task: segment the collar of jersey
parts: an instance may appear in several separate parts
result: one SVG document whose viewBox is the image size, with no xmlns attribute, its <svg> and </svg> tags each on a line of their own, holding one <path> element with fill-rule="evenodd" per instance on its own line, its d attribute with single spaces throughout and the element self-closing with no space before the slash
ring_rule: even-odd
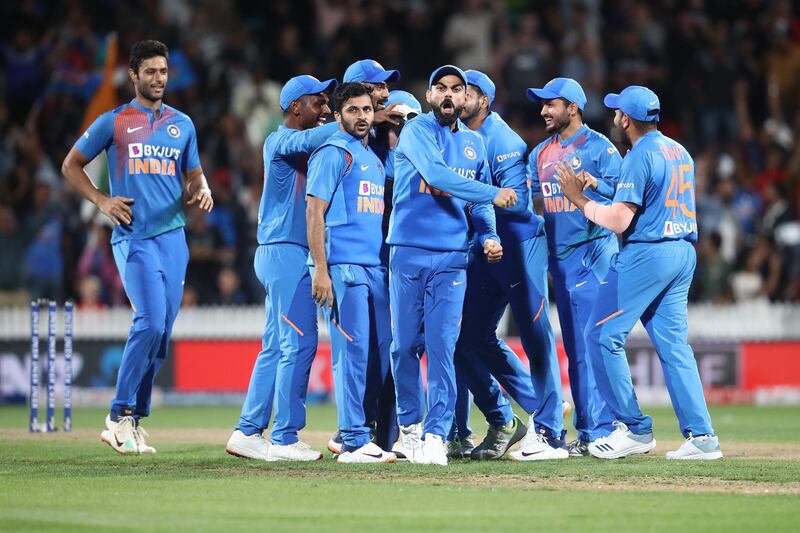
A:
<svg viewBox="0 0 800 533">
<path fill-rule="evenodd" d="M 588 130 L 588 126 L 584 123 L 573 135 L 563 141 L 557 133 L 556 135 L 561 146 L 563 147 L 567 146 L 575 141 L 577 137 L 584 133 Z"/>
<path fill-rule="evenodd" d="M 636 142 L 632 147 L 632 148 L 639 144 L 644 139 L 661 135 L 661 132 L 658 130 L 652 130 L 654 131 L 650 131 L 639 137 Z"/>
<path fill-rule="evenodd" d="M 153 112 L 151 108 L 140 105 L 134 98 L 131 102 L 132 105 L 138 109 L 151 115 L 153 115 Z M 163 100 L 159 109 L 159 113 L 163 113 L 164 107 L 164 105 Z"/>
</svg>

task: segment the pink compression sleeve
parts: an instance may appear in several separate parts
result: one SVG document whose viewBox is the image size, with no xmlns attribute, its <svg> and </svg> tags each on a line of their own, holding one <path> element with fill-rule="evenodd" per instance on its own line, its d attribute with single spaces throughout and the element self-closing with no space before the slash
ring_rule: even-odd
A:
<svg viewBox="0 0 800 533">
<path fill-rule="evenodd" d="M 602 205 L 594 201 L 589 201 L 584 208 L 584 212 L 587 218 L 593 222 L 616 233 L 622 233 L 627 229 L 633 219 L 634 213 L 630 208 L 623 203 L 617 202 L 610 205 Z"/>
</svg>

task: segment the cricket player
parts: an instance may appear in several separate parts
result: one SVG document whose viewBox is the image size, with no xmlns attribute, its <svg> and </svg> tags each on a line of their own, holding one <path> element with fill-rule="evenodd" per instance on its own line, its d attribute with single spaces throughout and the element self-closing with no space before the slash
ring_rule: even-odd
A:
<svg viewBox="0 0 800 533">
<path fill-rule="evenodd" d="M 385 177 L 384 166 L 367 143 L 374 116 L 372 88 L 357 82 L 340 85 L 334 95 L 335 115 L 341 129 L 313 153 L 309 161 L 307 196 L 308 241 L 313 262 L 312 277 L 312 297 L 328 314 L 339 431 L 342 443 L 337 461 L 345 463 L 396 462 L 396 456 L 373 443 L 365 404 L 371 355 L 378 356 L 374 347 L 385 347 L 387 355 L 391 339 L 389 310 L 388 269 L 381 264 L 380 252 L 384 240 L 382 227 Z"/>
<path fill-rule="evenodd" d="M 389 129 L 400 124 L 402 113 L 395 110 L 396 104 L 387 105 L 389 94 L 389 83 L 394 83 L 400 80 L 400 73 L 396 70 L 387 70 L 377 61 L 370 59 L 362 59 L 351 64 L 344 72 L 344 83 L 359 82 L 371 89 L 374 113 L 373 127 L 366 138 L 371 149 L 381 162 L 383 168 L 386 168 L 390 151 L 389 142 Z M 373 429 L 373 434 L 378 445 L 387 449 L 394 443 L 398 436 L 394 387 L 389 360 L 389 347 L 391 338 L 387 338 L 386 345 L 375 345 L 375 353 L 369 358 L 364 405 L 368 423 Z M 341 453 L 341 436 L 338 431 L 328 443 L 328 449 L 337 454 Z M 384 266 L 388 268 L 388 248 L 384 243 L 381 255 Z"/>
<path fill-rule="evenodd" d="M 405 124 L 395 151 L 394 193 L 388 240 L 390 247 L 390 288 L 393 336 L 391 359 L 396 388 L 401 439 L 406 456 L 411 462 L 447 465 L 445 440 L 452 424 L 456 393 L 453 354 L 459 331 L 465 291 L 468 253 L 468 210 L 484 252 L 491 260 L 499 260 L 503 252 L 495 230 L 494 212 L 489 201 L 500 207 L 516 204 L 516 193 L 511 189 L 491 186 L 483 140 L 458 120 L 465 102 L 466 76 L 459 68 L 446 64 L 432 73 L 425 96 L 433 111 L 416 117 Z M 419 360 L 424 351 L 427 357 L 428 378 L 427 413 L 423 432 L 424 400 Z"/>
<path fill-rule="evenodd" d="M 150 403 L 153 382 L 166 357 L 172 328 L 181 302 L 184 278 L 189 255 L 184 233 L 185 218 L 181 198 L 209 213 L 213 207 L 213 199 L 199 160 L 195 127 L 187 115 L 163 103 L 168 80 L 168 48 L 160 41 L 146 40 L 135 43 L 130 54 L 128 75 L 134 85 L 135 98 L 130 102 L 99 116 L 77 141 L 63 162 L 62 171 L 67 180 L 86 198 L 95 204 L 115 225 L 111 239 L 114 258 L 133 310 L 133 323 L 128 336 L 118 373 L 115 394 L 100 439 L 121 454 L 155 453 L 155 449 L 145 443 L 146 434 L 139 421 L 150 414 Z M 103 150 L 107 151 L 110 195 L 106 195 L 94 186 L 83 168 Z"/>
<path fill-rule="evenodd" d="M 610 435 L 596 439 L 589 444 L 588 451 L 595 457 L 611 459 L 651 451 L 656 445 L 652 430 L 652 419 L 640 411 L 623 345 L 636 321 L 641 320 L 655 346 L 662 364 L 666 383 L 685 441 L 679 449 L 667 453 L 667 459 L 722 459 L 718 437 L 714 434 L 693 352 L 687 341 L 688 331 L 687 300 L 696 262 L 693 244 L 697 239 L 694 162 L 683 146 L 659 132 L 660 104 L 657 95 L 646 87 L 630 86 L 619 93 L 605 96 L 604 104 L 615 111 L 614 123 L 631 142 L 632 148 L 623 161 L 612 205 L 603 205 L 582 194 L 583 183 L 571 166 L 558 163 L 558 182 L 565 196 L 590 220 L 621 235 L 623 246 L 614 258 L 604 281 L 600 287 L 585 332 L 587 344 L 601 395 L 613 412 L 616 428 Z"/>
<path fill-rule="evenodd" d="M 554 78 L 543 87 L 528 89 L 528 98 L 541 106 L 541 114 L 550 137 L 534 148 L 529 157 L 528 166 L 534 193 L 543 196 L 544 217 L 549 250 L 549 263 L 564 346 L 569 362 L 569 377 L 574 407 L 574 425 L 579 435 L 567 446 L 570 456 L 588 455 L 588 443 L 613 432 L 614 415 L 599 395 L 587 354 L 583 333 L 600 286 L 607 273 L 612 255 L 618 251 L 617 237 L 606 229 L 585 218 L 563 194 L 557 181 L 556 169 L 559 162 L 565 162 L 577 173 L 586 176 L 587 196 L 599 204 L 609 205 L 618 178 L 621 159 L 619 152 L 607 138 L 584 124 L 581 115 L 587 101 L 583 89 L 576 81 L 568 78 Z"/>
<path fill-rule="evenodd" d="M 261 351 L 256 360 L 239 421 L 226 446 L 226 451 L 233 455 L 270 461 L 284 460 L 305 461 L 321 459 L 323 455 L 298 439 L 298 432 L 305 426 L 306 416 L 305 402 L 310 371 L 317 347 L 316 305 L 311 295 L 311 279 L 306 265 L 309 253 L 306 226 L 306 174 L 309 155 L 340 129 L 338 123 L 323 124 L 324 117 L 330 113 L 327 93 L 338 85 L 335 79 L 320 81 L 309 74 L 291 78 L 283 87 L 280 94 L 280 105 L 284 112 L 284 123 L 265 140 L 263 152 L 264 170 L 264 185 L 258 216 L 258 246 L 254 263 L 256 273 L 266 292 L 265 302 L 266 318 Z M 274 402 L 275 416 L 270 443 L 261 434 L 267 428 Z"/>
<path fill-rule="evenodd" d="M 473 250 L 478 257 L 469 267 L 462 326 L 455 357 L 457 371 L 473 394 L 475 403 L 486 416 L 489 428 L 486 438 L 471 453 L 472 459 L 499 459 L 515 443 L 522 440 L 521 449 L 509 455 L 514 460 L 566 459 L 568 455 L 563 439 L 561 381 L 554 336 L 548 316 L 547 247 L 543 219 L 533 211 L 525 164 L 526 144 L 498 115 L 490 110 L 495 94 L 495 85 L 487 75 L 474 69 L 466 72 L 468 87 L 466 105 L 462 120 L 485 140 L 491 177 L 493 185 L 515 189 L 518 200 L 515 210 L 496 209 L 497 229 L 505 250 L 500 263 L 490 264 L 481 260 L 479 250 Z M 497 326 L 509 303 L 520 333 L 521 340 L 531 366 L 530 374 L 515 353 L 497 335 Z M 507 399 L 503 396 L 500 385 L 529 413 L 529 426 L 515 416 Z"/>
</svg>

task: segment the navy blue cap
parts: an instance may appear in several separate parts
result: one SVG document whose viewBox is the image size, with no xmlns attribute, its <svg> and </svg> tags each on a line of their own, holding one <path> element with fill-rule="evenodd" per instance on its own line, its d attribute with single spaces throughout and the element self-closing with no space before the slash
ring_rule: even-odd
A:
<svg viewBox="0 0 800 533">
<path fill-rule="evenodd" d="M 338 86 L 338 82 L 334 79 L 330 79 L 325 81 L 321 81 L 310 75 L 302 75 L 291 78 L 283 87 L 280 94 L 280 105 L 282 110 L 287 110 L 292 101 L 296 100 L 305 95 L 322 93 L 334 89 Z"/>
<path fill-rule="evenodd" d="M 604 99 L 605 106 L 611 109 L 619 109 L 630 117 L 636 120 L 645 122 L 656 121 L 660 119 L 660 102 L 656 94 L 646 87 L 633 85 L 627 87 L 619 94 L 613 93 L 607 94 Z"/>
<path fill-rule="evenodd" d="M 369 59 L 366 59 L 357 61 L 349 66 L 346 70 L 344 75 L 343 82 L 366 82 L 370 83 L 391 82 L 396 82 L 400 80 L 400 73 L 396 70 L 385 70 L 383 66 L 375 60 Z"/>
<path fill-rule="evenodd" d="M 429 88 L 431 87 L 438 81 L 443 77 L 447 75 L 454 75 L 458 77 L 463 81 L 465 86 L 467 84 L 467 80 L 466 75 L 463 70 L 453 65 L 445 65 L 436 69 L 431 75 L 429 81 Z"/>
<path fill-rule="evenodd" d="M 558 98 L 563 98 L 572 103 L 576 103 L 582 111 L 587 101 L 584 91 L 578 82 L 570 78 L 554 78 L 547 83 L 543 88 L 528 88 L 527 95 L 529 99 L 535 102 L 540 102 L 544 100 L 550 100 Z"/>
<path fill-rule="evenodd" d="M 401 90 L 394 90 L 389 93 L 388 98 L 385 104 L 387 107 L 394 104 L 398 104 L 398 106 L 393 110 L 403 112 L 405 119 L 409 113 L 422 114 L 422 107 L 420 103 L 411 93 Z"/>
<path fill-rule="evenodd" d="M 483 72 L 475 70 L 467 70 L 465 72 L 468 84 L 477 86 L 483 94 L 487 96 L 489 100 L 489 107 L 492 104 L 496 93 L 495 83 Z"/>
</svg>

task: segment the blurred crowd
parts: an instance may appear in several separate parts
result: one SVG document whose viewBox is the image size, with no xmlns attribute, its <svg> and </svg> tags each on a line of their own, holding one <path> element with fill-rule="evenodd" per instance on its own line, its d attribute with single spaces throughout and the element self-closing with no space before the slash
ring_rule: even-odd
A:
<svg viewBox="0 0 800 533">
<path fill-rule="evenodd" d="M 438 65 L 449 62 L 487 72 L 498 85 L 495 107 L 532 147 L 546 137 L 538 108 L 525 98 L 526 87 L 541 86 L 556 75 L 576 78 L 589 97 L 584 119 L 591 127 L 608 134 L 624 154 L 626 149 L 601 102 L 604 93 L 632 84 L 648 85 L 659 94 L 662 104 L 662 131 L 683 143 L 695 157 L 700 232 L 698 273 L 691 296 L 695 301 L 800 301 L 800 98 L 800 20 L 791 0 L 577 0 L 550 1 L 490 0 L 435 1 L 275 0 L 270 2 L 163 0 L 21 0 L 0 6 L 0 273 L 0 305 L 23 304 L 33 297 L 76 298 L 83 308 L 127 304 L 109 245 L 110 226 L 63 183 L 60 163 L 86 123 L 85 111 L 101 80 L 112 34 L 120 49 L 113 78 L 120 104 L 133 97 L 127 74 L 127 54 L 134 41 L 156 37 L 170 46 L 170 79 L 165 101 L 190 115 L 197 128 L 201 159 L 217 202 L 213 214 L 187 209 L 187 238 L 191 252 L 183 305 L 236 305 L 262 302 L 263 293 L 252 272 L 257 208 L 262 186 L 261 146 L 266 135 L 282 122 L 277 96 L 284 81 L 300 72 L 339 79 L 352 60 L 370 57 L 403 74 L 396 87 L 410 90 L 423 100 L 427 76 Z M 106 187 L 101 171 L 97 186 Z"/>
</svg>

